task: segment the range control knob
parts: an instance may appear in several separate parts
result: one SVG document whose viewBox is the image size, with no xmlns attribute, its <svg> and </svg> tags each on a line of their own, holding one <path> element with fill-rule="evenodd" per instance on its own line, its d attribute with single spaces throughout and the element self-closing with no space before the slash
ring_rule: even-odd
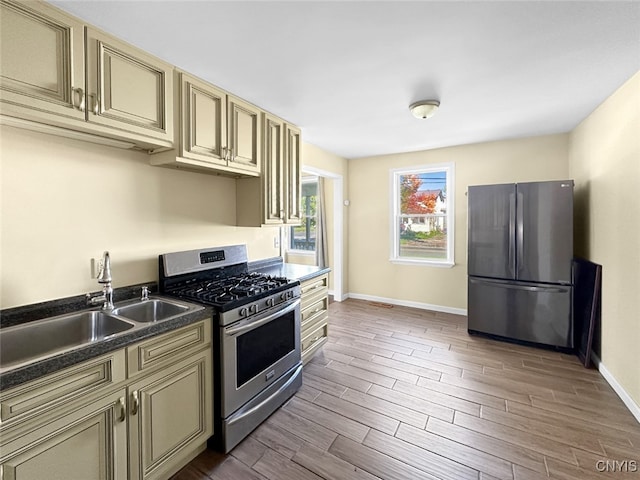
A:
<svg viewBox="0 0 640 480">
<path fill-rule="evenodd" d="M 253 314 L 257 313 L 258 309 L 258 305 L 256 304 L 252 304 L 254 305 L 250 305 L 249 310 L 249 311 Z"/>
<path fill-rule="evenodd" d="M 282 292 L 280 295 L 280 299 L 283 301 L 286 300 L 287 296 L 286 297 L 286 292 Z"/>
<path fill-rule="evenodd" d="M 266 303 L 267 307 L 273 307 L 275 303 L 275 299 L 273 297 L 266 299 Z"/>
<path fill-rule="evenodd" d="M 289 299 L 293 298 L 293 291 L 288 291 L 287 294 L 287 298 Z"/>
<path fill-rule="evenodd" d="M 242 317 L 248 316 L 247 315 L 248 312 L 246 307 L 242 307 L 239 311 L 239 315 Z"/>
</svg>

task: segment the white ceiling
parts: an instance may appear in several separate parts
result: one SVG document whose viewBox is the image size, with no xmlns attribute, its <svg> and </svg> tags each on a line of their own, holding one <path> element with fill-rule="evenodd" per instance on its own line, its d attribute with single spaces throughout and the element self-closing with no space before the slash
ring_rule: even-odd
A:
<svg viewBox="0 0 640 480">
<path fill-rule="evenodd" d="M 537 1 L 486 2 L 310 1 L 64 1 L 56 0 L 51 3 L 153 54 L 302 127 L 305 140 L 343 157 L 351 158 L 570 131 L 618 87 L 640 69 L 640 1 L 572 2 Z M 407 106 L 416 100 L 440 99 L 441 110 L 430 120 L 412 118 Z"/>
</svg>

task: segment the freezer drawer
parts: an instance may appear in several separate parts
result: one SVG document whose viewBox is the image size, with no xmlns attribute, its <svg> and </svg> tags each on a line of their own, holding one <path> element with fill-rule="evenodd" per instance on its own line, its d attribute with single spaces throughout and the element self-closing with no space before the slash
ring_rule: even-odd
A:
<svg viewBox="0 0 640 480">
<path fill-rule="evenodd" d="M 564 285 L 551 285 L 493 280 L 469 277 L 468 284 L 468 331 L 491 334 L 513 339 L 566 348 L 573 348 L 573 332 L 571 310 L 572 287 Z"/>
</svg>

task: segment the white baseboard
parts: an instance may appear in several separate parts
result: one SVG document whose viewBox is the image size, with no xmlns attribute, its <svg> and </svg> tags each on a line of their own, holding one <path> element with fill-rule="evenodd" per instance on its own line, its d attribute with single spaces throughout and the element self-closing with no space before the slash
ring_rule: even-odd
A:
<svg viewBox="0 0 640 480">
<path fill-rule="evenodd" d="M 591 357 L 593 362 L 599 371 L 627 407 L 640 424 L 640 405 L 638 405 L 618 382 L 612 374 L 608 370 L 596 354 L 592 352 Z"/>
<path fill-rule="evenodd" d="M 343 294 L 341 298 L 336 297 L 333 290 L 328 290 L 328 295 L 332 296 L 334 301 L 341 302 L 349 298 L 349 294 Z"/>
<path fill-rule="evenodd" d="M 459 315 L 467 315 L 467 310 L 465 309 L 456 308 L 411 301 L 401 300 L 390 298 L 354 293 L 348 293 L 345 299 L 348 298 L 386 303 L 394 305 L 410 307 Z"/>
</svg>

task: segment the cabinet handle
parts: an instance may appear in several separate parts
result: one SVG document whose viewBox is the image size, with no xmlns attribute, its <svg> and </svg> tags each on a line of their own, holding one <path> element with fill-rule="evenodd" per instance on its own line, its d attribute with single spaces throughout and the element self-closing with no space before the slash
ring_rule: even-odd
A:
<svg viewBox="0 0 640 480">
<path fill-rule="evenodd" d="M 72 103 L 73 107 L 82 112 L 86 111 L 85 110 L 85 97 L 84 92 L 82 88 L 73 88 L 71 89 L 72 93 Z M 77 96 L 79 96 L 80 100 L 78 103 L 76 100 Z"/>
<path fill-rule="evenodd" d="M 222 159 L 227 160 L 227 147 L 222 147 Z"/>
<path fill-rule="evenodd" d="M 234 149 L 235 148 L 231 147 L 230 152 L 230 156 L 229 160 L 231 161 L 234 161 L 235 159 Z"/>
<path fill-rule="evenodd" d="M 116 405 L 119 409 L 119 415 L 117 419 L 120 422 L 124 422 L 126 414 L 125 399 L 124 397 L 120 397 L 116 403 Z"/>
<path fill-rule="evenodd" d="M 322 283 L 318 283 L 314 285 L 306 288 L 302 290 L 302 293 L 307 293 L 319 288 L 323 287 L 323 285 Z"/>
<path fill-rule="evenodd" d="M 139 402 L 138 393 L 139 392 L 135 391 L 131 393 L 132 397 L 132 402 L 131 415 L 135 415 L 138 413 L 139 407 Z"/>
<path fill-rule="evenodd" d="M 91 96 L 93 100 L 93 114 L 97 116 L 100 112 L 100 104 L 99 97 L 96 93 L 95 95 L 91 95 Z"/>
</svg>

